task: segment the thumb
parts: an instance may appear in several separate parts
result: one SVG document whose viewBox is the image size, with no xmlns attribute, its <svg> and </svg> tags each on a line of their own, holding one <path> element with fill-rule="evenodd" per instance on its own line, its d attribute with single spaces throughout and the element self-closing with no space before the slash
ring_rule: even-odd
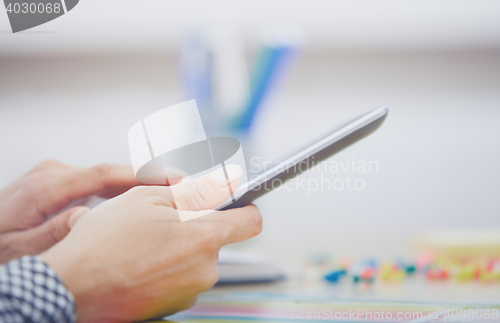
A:
<svg viewBox="0 0 500 323">
<path fill-rule="evenodd" d="M 240 242 L 251 238 L 257 235 L 262 231 L 263 225 L 263 220 L 259 209 L 254 205 L 249 205 L 244 207 L 223 211 L 215 211 L 206 216 L 206 220 L 212 220 L 220 225 L 221 229 L 222 244 L 225 245 Z"/>
<path fill-rule="evenodd" d="M 71 230 L 73 227 L 79 219 L 83 217 L 90 209 L 87 207 L 80 207 L 80 208 L 71 214 L 70 215 L 68 219 L 68 225 Z"/>
<path fill-rule="evenodd" d="M 236 188 L 243 173 L 242 168 L 238 165 L 224 165 L 223 163 L 222 167 L 211 173 L 199 178 L 183 181 L 179 184 L 171 187 L 174 200 L 178 210 L 196 211 L 205 210 L 209 210 L 215 207 L 231 196 Z"/>
<path fill-rule="evenodd" d="M 77 220 L 87 212 L 89 211 L 89 207 L 83 207 L 79 206 L 67 210 L 53 217 L 39 226 L 32 229 L 27 230 L 21 235 L 19 237 L 23 244 L 25 244 L 27 250 L 27 254 L 37 254 L 48 249 L 61 240 L 68 234 L 71 228 Z"/>
</svg>

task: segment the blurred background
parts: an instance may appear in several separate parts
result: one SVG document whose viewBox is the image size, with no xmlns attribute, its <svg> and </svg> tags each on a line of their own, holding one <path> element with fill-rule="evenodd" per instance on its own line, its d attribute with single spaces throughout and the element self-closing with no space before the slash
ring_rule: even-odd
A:
<svg viewBox="0 0 500 323">
<path fill-rule="evenodd" d="M 52 158 L 82 167 L 105 162 L 130 163 L 127 139 L 128 129 L 143 116 L 188 99 L 196 98 L 209 133 L 236 124 L 248 158 L 255 157 L 255 163 L 280 160 L 358 115 L 384 104 L 391 109 L 385 124 L 372 135 L 329 160 L 346 163 L 376 161 L 378 168 L 370 173 L 313 171 L 296 180 L 363 179 L 364 190 L 276 190 L 258 201 L 265 223 L 261 236 L 230 248 L 266 254 L 296 271 L 310 254 L 327 253 L 335 256 L 392 258 L 397 256 L 414 257 L 414 241 L 424 230 L 500 227 L 500 145 L 500 1 L 460 1 L 176 1 L 82 0 L 74 10 L 56 20 L 23 32 L 12 34 L 6 12 L 0 9 L 0 187 L 4 187 L 42 160 Z M 248 124 L 237 123 L 238 116 L 252 119 Z M 250 118 L 243 113 L 255 109 Z"/>
</svg>

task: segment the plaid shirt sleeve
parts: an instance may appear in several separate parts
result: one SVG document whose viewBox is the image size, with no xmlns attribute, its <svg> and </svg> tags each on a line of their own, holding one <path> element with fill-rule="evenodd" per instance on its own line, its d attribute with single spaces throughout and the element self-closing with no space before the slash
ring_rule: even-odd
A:
<svg viewBox="0 0 500 323">
<path fill-rule="evenodd" d="M 11 323 L 23 322 L 72 323 L 76 321 L 76 311 L 73 297 L 63 284 L 53 269 L 44 263 L 39 257 L 33 256 L 25 256 L 0 266 L 0 322 Z"/>
</svg>

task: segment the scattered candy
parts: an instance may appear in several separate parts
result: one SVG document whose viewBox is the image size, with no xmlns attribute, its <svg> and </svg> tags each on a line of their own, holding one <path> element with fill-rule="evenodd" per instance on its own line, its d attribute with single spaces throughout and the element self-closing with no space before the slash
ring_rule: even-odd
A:
<svg viewBox="0 0 500 323">
<path fill-rule="evenodd" d="M 430 280 L 444 280 L 448 279 L 449 275 L 448 271 L 444 269 L 429 269 L 426 274 L 426 277 Z"/>
<path fill-rule="evenodd" d="M 395 282 L 399 282 L 403 281 L 406 277 L 406 270 L 401 269 L 400 266 L 392 264 L 386 264 L 381 267 L 379 272 L 380 274 L 380 278 L 384 281 L 388 282 L 391 281 Z"/>
<path fill-rule="evenodd" d="M 406 274 L 405 271 L 404 271 L 400 269 L 400 270 L 395 271 L 394 275 L 393 273 L 393 280 L 397 282 L 401 282 L 402 281 L 406 278 Z"/>
<path fill-rule="evenodd" d="M 342 277 L 346 275 L 346 270 L 342 269 L 338 270 L 337 270 L 327 273 L 324 277 L 325 280 L 331 283 L 337 283 Z"/>
<path fill-rule="evenodd" d="M 366 280 L 370 280 L 374 275 L 374 269 L 370 268 L 367 268 L 363 270 L 360 276 L 361 279 Z"/>
<path fill-rule="evenodd" d="M 458 270 L 457 279 L 461 281 L 468 281 L 474 279 L 475 270 L 474 267 L 470 266 L 463 266 Z"/>
<path fill-rule="evenodd" d="M 433 252 L 427 251 L 422 251 L 417 257 L 416 261 L 416 265 L 417 269 L 422 270 L 426 269 L 433 261 L 435 259 L 435 255 Z"/>
<path fill-rule="evenodd" d="M 370 258 L 357 262 L 353 262 L 346 258 L 344 258 L 334 263 L 327 257 L 323 256 L 318 256 L 312 259 L 305 268 L 304 277 L 318 276 L 330 283 L 337 283 L 341 281 L 343 277 L 349 276 L 355 284 L 365 282 L 370 283 L 374 282 L 377 278 L 384 282 L 401 282 L 411 275 L 421 275 L 430 281 L 445 281 L 450 279 L 454 279 L 464 282 L 476 280 L 485 283 L 492 283 L 496 281 L 500 282 L 500 258 L 455 258 L 437 257 L 431 253 L 423 253 L 418 256 L 415 263 L 403 261 L 399 258 L 392 262 L 388 262 L 380 264 L 376 259 Z"/>
</svg>

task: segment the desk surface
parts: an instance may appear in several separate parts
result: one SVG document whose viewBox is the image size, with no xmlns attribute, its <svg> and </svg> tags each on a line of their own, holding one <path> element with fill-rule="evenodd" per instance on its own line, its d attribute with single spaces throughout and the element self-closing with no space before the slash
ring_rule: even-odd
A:
<svg viewBox="0 0 500 323">
<path fill-rule="evenodd" d="M 457 316 L 464 311 L 476 311 L 474 315 L 489 313 L 498 313 L 500 306 L 491 303 L 500 304 L 500 290 L 497 285 L 485 285 L 473 283 L 460 284 L 452 282 L 428 283 L 416 279 L 400 284 L 353 285 L 349 281 L 338 285 L 318 284 L 304 284 L 293 280 L 269 284 L 257 284 L 253 285 L 216 287 L 200 296 L 198 303 L 191 309 L 167 318 L 168 321 L 183 322 L 207 322 L 224 321 L 237 322 L 254 321 L 277 322 L 294 321 L 298 319 L 309 321 L 325 320 L 338 321 L 386 322 L 391 320 L 387 315 L 393 316 L 394 321 L 403 322 L 411 321 L 426 322 L 438 317 L 443 321 L 449 319 L 446 315 L 453 312 Z M 487 320 L 483 318 L 481 322 L 499 322 L 498 315 Z M 399 312 L 405 314 L 412 317 L 395 319 Z M 383 315 L 384 319 L 378 318 L 376 313 Z M 352 317 L 346 314 L 356 312 Z M 477 294 L 481 295 L 478 299 Z"/>
<path fill-rule="evenodd" d="M 356 319 L 336 319 L 343 321 L 382 321 L 378 319 L 366 317 L 366 311 L 392 313 L 396 315 L 400 312 L 422 313 L 419 322 L 425 322 L 431 320 L 428 316 L 430 311 L 445 321 L 447 311 L 472 310 L 484 313 L 500 308 L 500 287 L 498 283 L 485 284 L 478 282 L 461 283 L 456 281 L 428 282 L 417 276 L 402 283 L 390 283 L 376 282 L 372 284 L 354 284 L 350 281 L 345 280 L 339 284 L 330 284 L 323 282 L 305 282 L 298 279 L 291 279 L 279 282 L 263 284 L 231 285 L 217 286 L 200 296 L 198 303 L 191 309 L 165 319 L 177 322 L 246 321 L 253 320 L 271 322 L 296 321 L 293 316 L 302 312 L 305 317 L 308 312 L 321 312 L 326 309 L 330 313 L 364 310 Z M 325 317 L 320 319 L 336 321 L 335 317 Z M 401 319 L 396 321 L 411 321 L 417 317 L 407 320 Z M 500 322 L 498 318 L 491 322 Z M 480 322 L 489 322 L 483 318 Z"/>
</svg>

